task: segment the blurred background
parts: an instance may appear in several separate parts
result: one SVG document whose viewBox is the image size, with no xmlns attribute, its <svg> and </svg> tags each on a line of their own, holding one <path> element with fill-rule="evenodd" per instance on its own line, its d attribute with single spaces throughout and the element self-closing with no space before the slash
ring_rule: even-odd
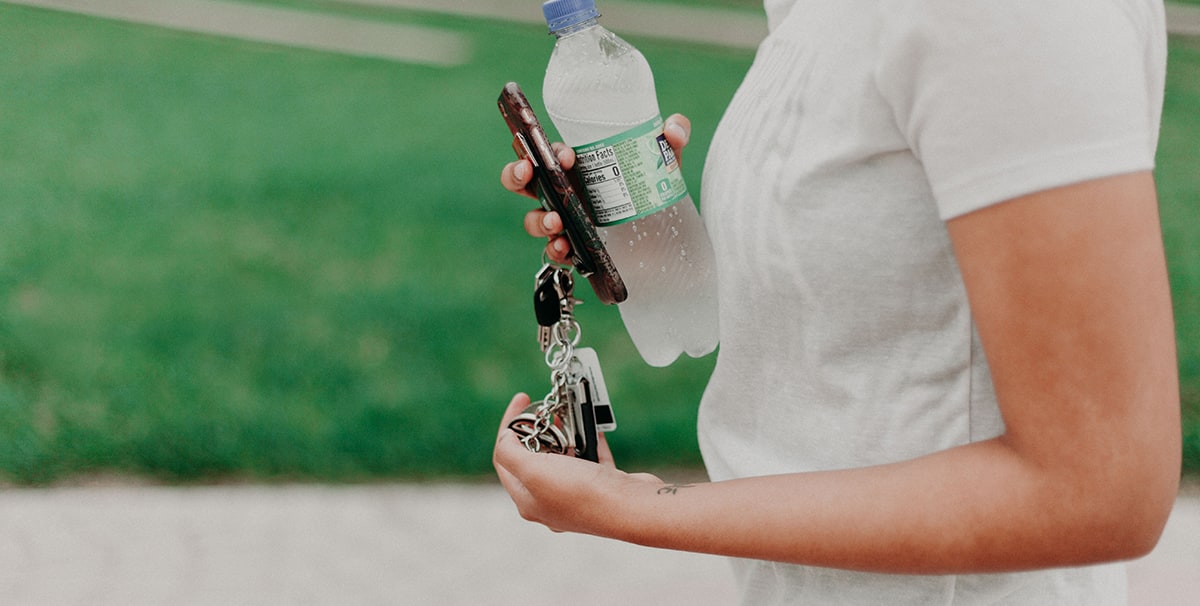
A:
<svg viewBox="0 0 1200 606">
<path fill-rule="evenodd" d="M 541 262 L 539 243 L 524 236 L 520 222 L 530 203 L 500 190 L 497 173 L 513 155 L 495 101 L 505 81 L 517 80 L 539 109 L 542 74 L 552 45 L 534 0 L 190 1 L 0 2 L 0 479 L 8 485 L 42 485 L 99 475 L 134 476 L 163 482 L 268 481 L 360 482 L 381 479 L 473 478 L 491 475 L 490 451 L 500 413 L 513 393 L 545 394 L 548 374 L 534 340 L 531 282 Z M 695 127 L 684 161 L 690 188 L 698 193 L 709 137 L 752 58 L 764 25 L 757 0 L 694 0 L 686 5 L 606 0 L 613 28 L 639 46 L 655 69 L 662 112 L 688 114 Z M 1200 465 L 1200 35 L 1172 35 L 1158 178 L 1176 309 L 1185 419 L 1185 463 L 1194 475 Z M 694 427 L 696 407 L 715 356 L 653 370 L 638 358 L 614 308 L 603 306 L 582 287 L 583 343 L 598 349 L 620 426 L 610 441 L 622 465 L 636 470 L 699 466 Z"/>
</svg>

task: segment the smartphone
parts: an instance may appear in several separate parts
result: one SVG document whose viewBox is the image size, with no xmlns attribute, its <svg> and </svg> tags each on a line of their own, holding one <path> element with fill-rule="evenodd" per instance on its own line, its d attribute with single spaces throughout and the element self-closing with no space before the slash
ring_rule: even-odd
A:
<svg viewBox="0 0 1200 606">
<path fill-rule="evenodd" d="M 565 231 L 571 246 L 571 261 L 578 273 L 590 282 L 599 300 L 606 304 L 620 303 L 627 299 L 627 289 L 597 231 L 589 208 L 578 194 L 578 189 L 559 163 L 535 113 L 517 83 L 510 82 L 504 86 L 498 101 L 499 109 L 513 135 L 512 145 L 518 157 L 529 160 L 533 166 L 534 176 L 530 183 L 529 192 L 540 200 L 543 209 L 557 212 L 563 220 Z"/>
</svg>

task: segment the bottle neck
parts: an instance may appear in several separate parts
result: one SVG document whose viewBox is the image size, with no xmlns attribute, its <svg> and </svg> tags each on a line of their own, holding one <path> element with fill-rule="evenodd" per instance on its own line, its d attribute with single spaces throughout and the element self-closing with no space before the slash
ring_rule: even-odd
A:
<svg viewBox="0 0 1200 606">
<path fill-rule="evenodd" d="M 593 17 L 549 32 L 557 38 L 555 39 L 561 39 L 576 33 L 599 26 L 599 18 Z"/>
</svg>

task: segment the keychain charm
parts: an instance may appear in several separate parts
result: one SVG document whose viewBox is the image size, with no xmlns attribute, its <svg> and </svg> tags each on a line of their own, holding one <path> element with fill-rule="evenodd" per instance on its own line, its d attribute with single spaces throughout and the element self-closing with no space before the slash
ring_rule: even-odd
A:
<svg viewBox="0 0 1200 606">
<path fill-rule="evenodd" d="M 518 434 L 523 445 L 532 452 L 547 452 L 553 454 L 566 454 L 571 445 L 565 434 L 554 423 L 553 415 L 543 413 L 547 403 L 543 400 L 532 404 L 528 407 L 509 424 L 509 428 Z"/>
</svg>

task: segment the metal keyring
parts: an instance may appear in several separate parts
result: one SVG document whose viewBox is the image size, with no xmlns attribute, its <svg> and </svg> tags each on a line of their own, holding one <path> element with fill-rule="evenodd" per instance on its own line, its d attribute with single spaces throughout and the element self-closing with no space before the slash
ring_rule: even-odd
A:
<svg viewBox="0 0 1200 606">
<path fill-rule="evenodd" d="M 556 369 L 567 365 L 574 354 L 574 343 L 565 339 L 552 342 L 545 352 L 545 364 L 552 369 Z"/>
</svg>

